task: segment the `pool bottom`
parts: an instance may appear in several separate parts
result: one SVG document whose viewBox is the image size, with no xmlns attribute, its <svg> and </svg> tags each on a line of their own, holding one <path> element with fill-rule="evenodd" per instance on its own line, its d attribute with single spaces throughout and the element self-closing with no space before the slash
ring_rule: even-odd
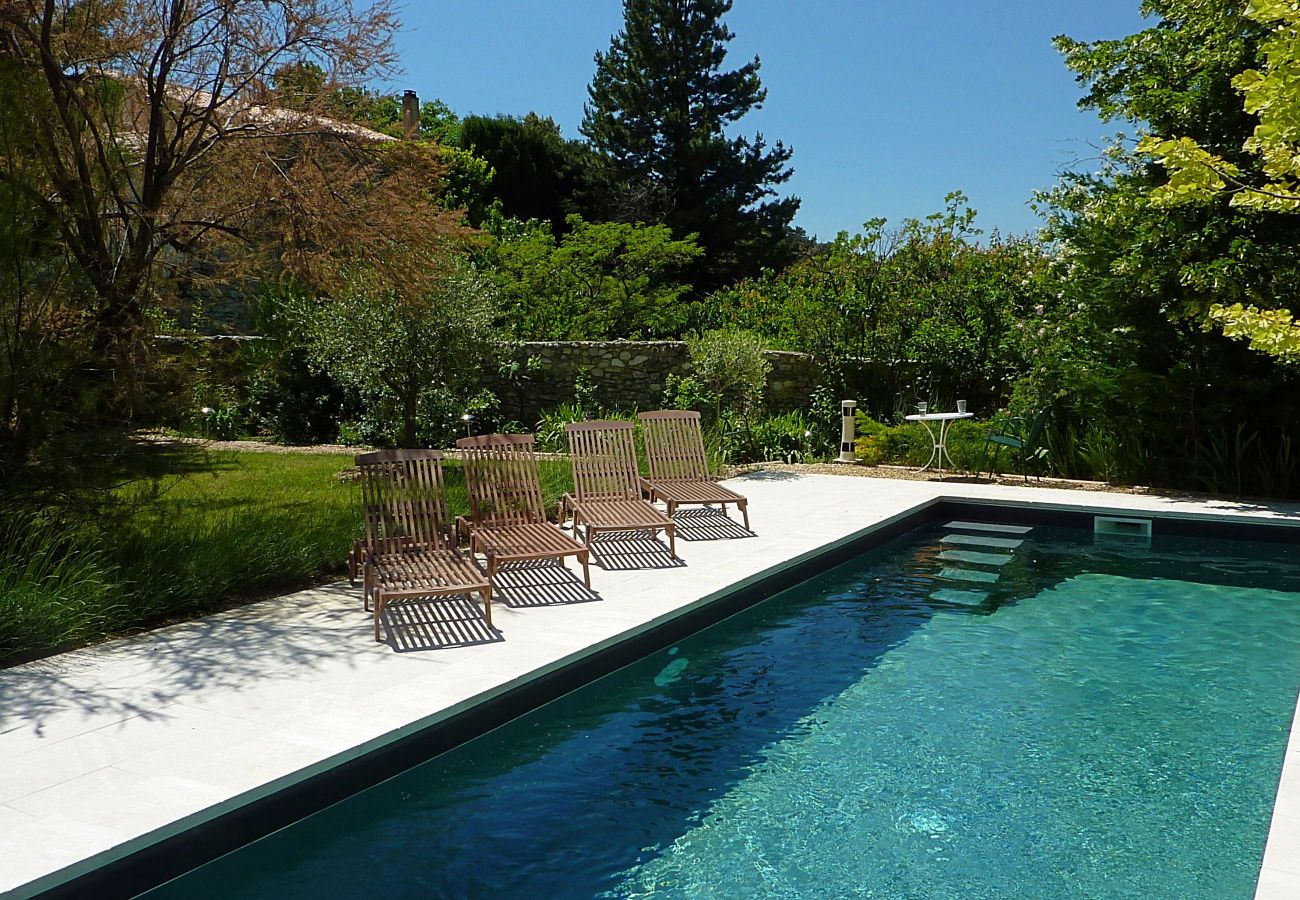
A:
<svg viewBox="0 0 1300 900">
<path fill-rule="evenodd" d="M 100 896 L 129 895 L 297 819 L 466 740 L 649 652 L 666 646 L 828 566 L 929 521 L 949 517 L 1014 518 L 1018 521 L 1051 519 L 1090 523 L 1089 514 L 1047 515 L 1022 509 L 982 508 L 968 503 L 943 503 L 917 510 L 900 520 L 773 573 L 680 618 L 599 653 L 369 755 L 348 762 L 285 791 L 224 816 L 200 828 L 175 837 L 64 886 L 69 894 L 90 889 Z"/>
<path fill-rule="evenodd" d="M 856 683 L 823 703 L 759 756 L 740 780 L 679 837 L 616 878 L 610 895 L 675 897 L 832 896 L 971 898 L 1073 896 L 1088 897 L 1249 898 L 1253 893 L 1294 696 L 1276 689 L 1295 670 L 1300 614 L 1286 617 L 1293 639 L 1284 657 L 1253 668 L 1242 663 L 1276 645 L 1277 606 L 1296 606 L 1300 596 L 1261 589 L 1082 574 L 986 617 L 980 641 L 971 640 L 972 623 L 958 611 L 937 617 L 889 652 Z M 1189 640 L 1183 625 L 1190 614 L 1204 619 Z M 1260 708 L 1237 700 L 1242 695 L 1269 697 Z"/>
</svg>

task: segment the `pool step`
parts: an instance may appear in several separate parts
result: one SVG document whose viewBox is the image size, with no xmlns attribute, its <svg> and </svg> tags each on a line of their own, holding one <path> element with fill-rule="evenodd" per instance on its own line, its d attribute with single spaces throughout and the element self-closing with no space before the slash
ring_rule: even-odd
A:
<svg viewBox="0 0 1300 900">
<path fill-rule="evenodd" d="M 1000 573 L 987 571 L 954 567 L 945 567 L 938 573 L 938 577 L 945 579 L 993 584 L 997 581 Z"/>
<path fill-rule="evenodd" d="M 1023 536 L 1032 531 L 1032 526 L 960 520 L 954 520 L 945 526 L 948 531 L 939 541 L 944 548 L 936 556 L 944 565 L 937 574 L 938 579 L 959 583 L 959 586 L 937 588 L 929 595 L 932 600 L 955 606 L 978 607 L 986 605 L 1002 574 L 1001 567 L 1011 561 L 1012 555 L 1024 542 Z M 994 570 L 979 567 L 1000 567 Z M 984 591 L 976 586 L 989 588 Z"/>
<path fill-rule="evenodd" d="M 941 539 L 942 543 L 980 547 L 988 547 L 1011 550 L 1017 548 L 1023 543 L 1023 539 L 1008 538 L 979 534 L 975 535 L 961 534 L 948 534 Z"/>
<path fill-rule="evenodd" d="M 1032 530 L 1032 526 L 1014 525 L 995 523 L 974 522 L 957 520 L 946 524 L 945 528 L 958 530 L 988 532 L 1023 535 L 1028 533 Z"/>
<path fill-rule="evenodd" d="M 985 565 L 1001 566 L 1011 561 L 1011 555 L 967 550 L 944 550 L 937 554 L 937 558 L 946 562 L 961 562 Z"/>
<path fill-rule="evenodd" d="M 982 604 L 990 595 L 984 591 L 944 588 L 932 592 L 931 598 L 942 602 L 966 606 L 973 606 Z"/>
</svg>

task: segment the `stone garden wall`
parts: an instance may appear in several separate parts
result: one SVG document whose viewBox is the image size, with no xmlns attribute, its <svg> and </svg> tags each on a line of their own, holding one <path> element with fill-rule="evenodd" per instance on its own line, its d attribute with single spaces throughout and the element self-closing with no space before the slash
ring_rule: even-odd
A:
<svg viewBox="0 0 1300 900">
<path fill-rule="evenodd" d="M 537 421 L 542 411 L 573 400 L 575 381 L 584 370 L 595 385 L 598 402 L 620 409 L 659 409 L 669 374 L 685 375 L 691 372 L 687 345 L 681 341 L 609 342 L 567 342 L 530 342 L 521 345 L 517 352 L 521 362 L 529 358 L 537 359 L 536 369 L 526 380 L 514 382 L 491 374 L 483 380 L 500 398 L 503 415 L 529 425 Z M 809 354 L 778 351 L 766 352 L 771 368 L 765 400 L 770 409 L 782 411 L 804 406 L 818 382 L 819 368 L 816 359 Z"/>
</svg>

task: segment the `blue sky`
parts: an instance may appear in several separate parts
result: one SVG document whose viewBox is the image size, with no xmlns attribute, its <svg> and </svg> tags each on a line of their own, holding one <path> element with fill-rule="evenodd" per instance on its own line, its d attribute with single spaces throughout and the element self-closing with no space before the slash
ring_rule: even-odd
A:
<svg viewBox="0 0 1300 900">
<path fill-rule="evenodd" d="M 1039 221 L 1027 204 L 1032 190 L 1050 185 L 1061 167 L 1097 156 L 1093 145 L 1122 126 L 1105 124 L 1074 106 L 1082 91 L 1049 42 L 1056 33 L 1089 40 L 1120 37 L 1142 28 L 1137 0 L 880 0 L 738 0 L 727 20 L 736 37 L 729 46 L 729 63 L 760 56 L 768 101 L 738 124 L 742 133 L 761 132 L 794 147 L 794 175 L 787 188 L 803 200 L 796 223 L 825 240 L 876 215 L 895 221 L 940 210 L 944 193 L 957 188 L 969 195 L 983 228 L 1018 234 L 1035 228 Z M 404 73 L 384 87 L 417 89 L 423 99 L 440 97 L 459 113 L 538 113 L 554 117 L 567 135 L 576 138 L 596 53 L 622 25 L 619 0 L 445 0 L 408 3 L 403 12 L 404 31 L 398 39 Z"/>
</svg>

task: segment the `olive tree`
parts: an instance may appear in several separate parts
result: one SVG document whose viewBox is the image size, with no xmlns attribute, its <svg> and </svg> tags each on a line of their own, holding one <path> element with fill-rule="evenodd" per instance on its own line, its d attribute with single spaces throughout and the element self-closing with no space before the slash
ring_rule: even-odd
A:
<svg viewBox="0 0 1300 900">
<path fill-rule="evenodd" d="M 493 324 L 499 304 L 493 283 L 462 261 L 444 260 L 438 264 L 441 277 L 423 282 L 421 290 L 407 292 L 366 271 L 351 273 L 335 295 L 321 298 L 298 294 L 283 298 L 278 308 L 297 340 L 303 344 L 312 367 L 327 374 L 371 406 L 373 415 L 382 421 L 389 436 L 405 447 L 414 446 L 422 407 L 445 404 L 447 397 L 464 398 L 477 386 L 479 373 L 502 349 Z"/>
</svg>

